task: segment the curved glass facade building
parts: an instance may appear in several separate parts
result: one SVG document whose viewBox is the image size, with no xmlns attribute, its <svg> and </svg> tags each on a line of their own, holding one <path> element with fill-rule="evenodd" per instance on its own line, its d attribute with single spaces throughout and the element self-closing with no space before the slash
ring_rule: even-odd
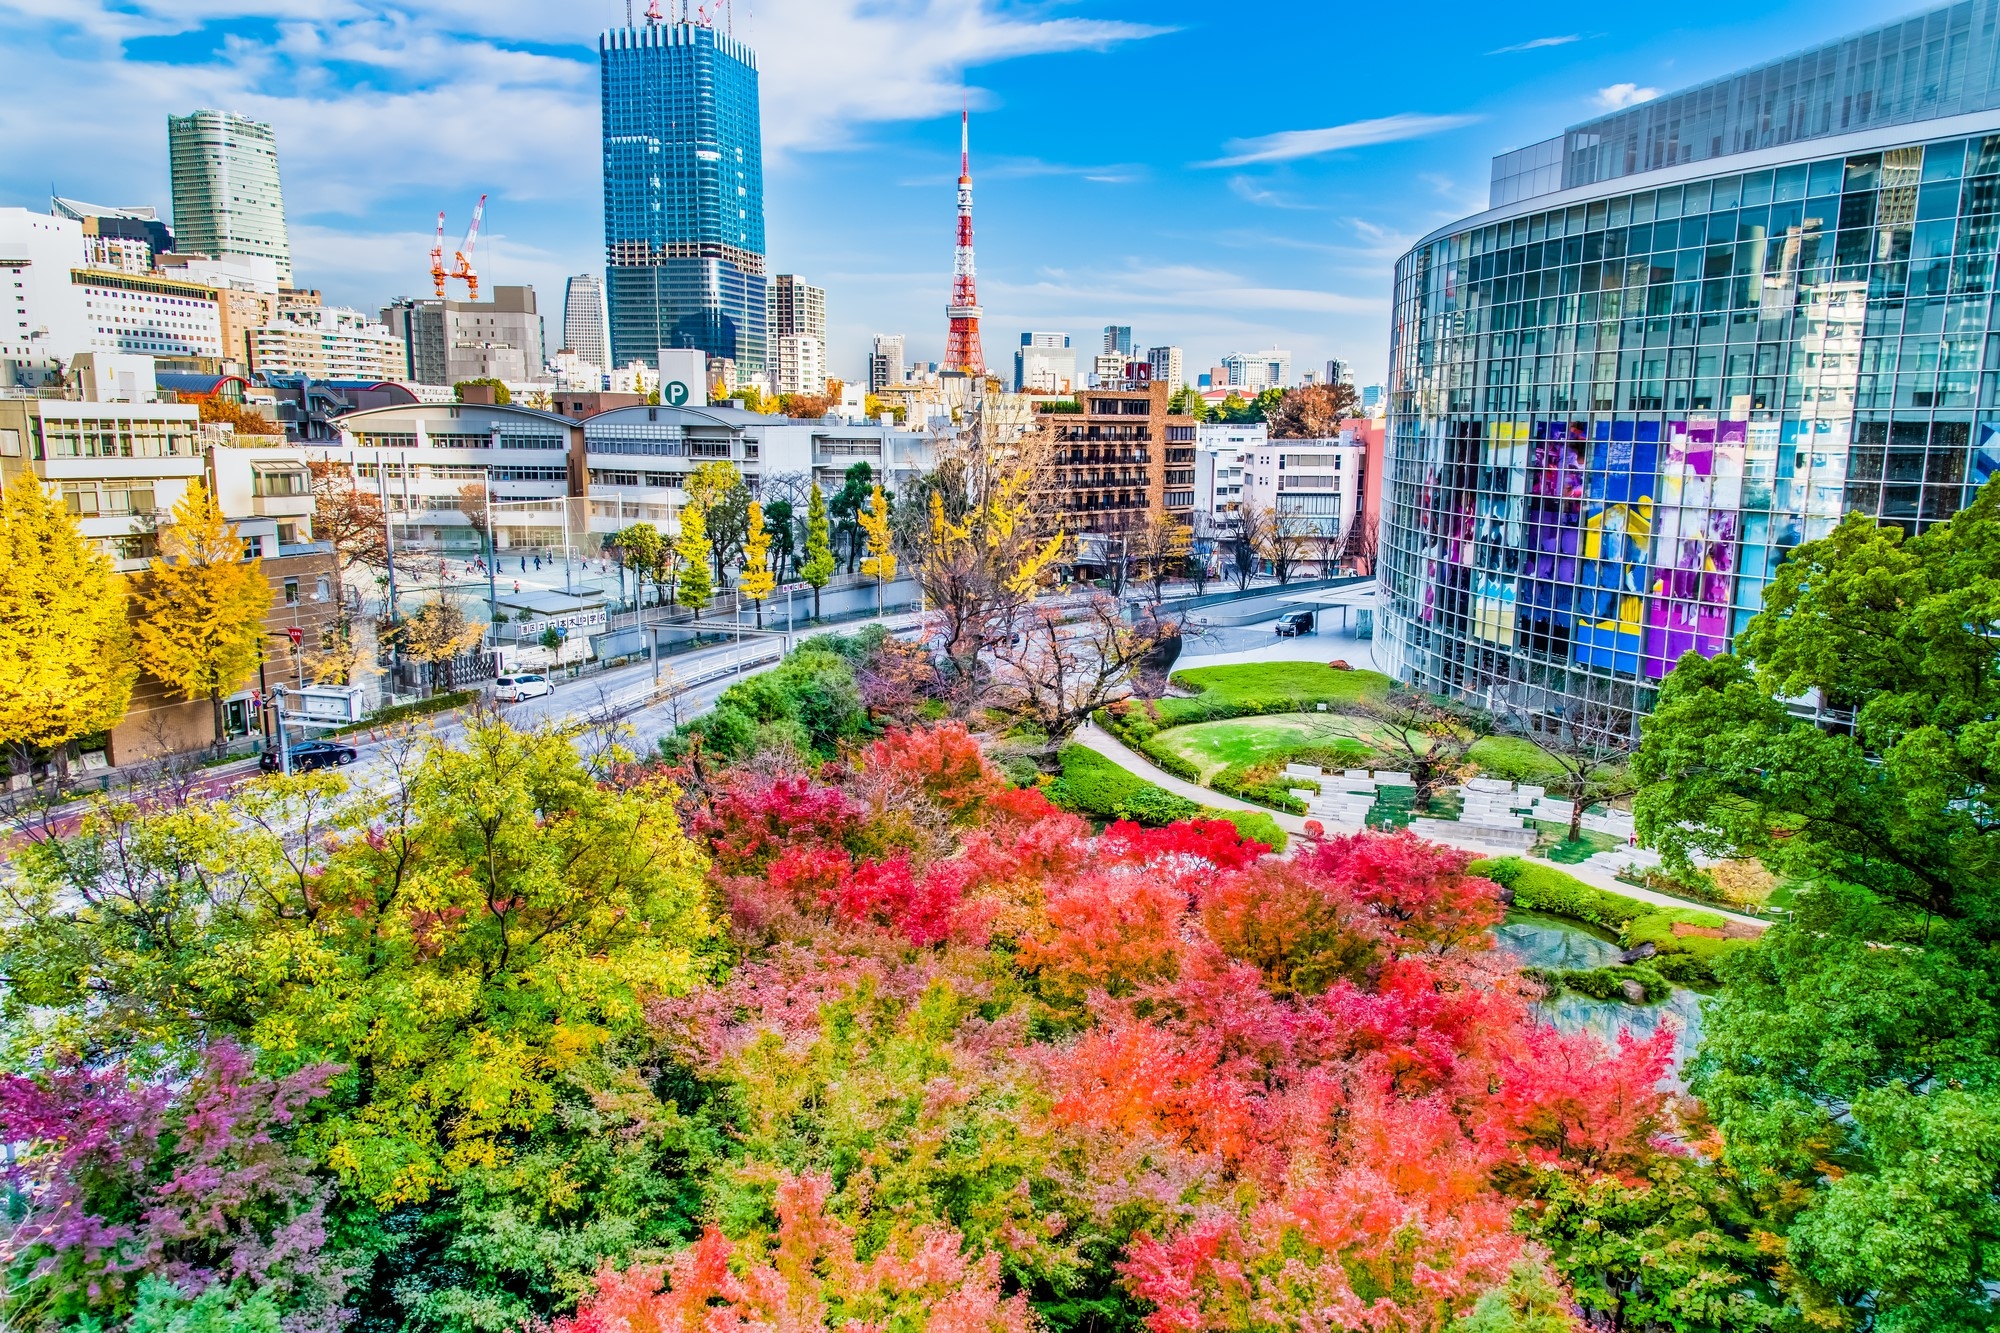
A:
<svg viewBox="0 0 2000 1333">
<path fill-rule="evenodd" d="M 1952 515 L 2000 465 L 2000 300 L 1994 277 L 2000 226 L 2000 0 L 1968 0 L 1587 123 L 1494 161 L 1492 208 L 1426 237 L 1397 264 L 1380 556 L 1379 660 L 1401 679 L 1516 715 L 1560 716 L 1629 729 L 1682 653 L 1721 653 L 1752 616 L 1785 552 L 1859 510 L 1912 532 Z"/>
</svg>

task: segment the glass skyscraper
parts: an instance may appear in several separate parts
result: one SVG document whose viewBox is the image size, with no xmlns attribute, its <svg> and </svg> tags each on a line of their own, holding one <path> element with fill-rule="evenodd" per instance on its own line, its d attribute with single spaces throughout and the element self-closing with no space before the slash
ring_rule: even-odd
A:
<svg viewBox="0 0 2000 1333">
<path fill-rule="evenodd" d="M 758 75 L 752 50 L 706 24 L 648 20 L 640 26 L 615 29 L 600 38 L 607 278 L 612 360 L 620 366 L 638 360 L 656 366 L 660 348 L 694 348 L 735 361 L 739 374 L 762 374 L 768 362 L 766 267 Z"/>
<path fill-rule="evenodd" d="M 1596 120 L 1495 160 L 1490 209 L 1426 237 L 1397 264 L 1379 570 L 1379 660 L 1399 678 L 1521 717 L 1564 717 L 1596 729 L 1631 731 L 1680 655 L 1722 653 L 1762 605 L 1763 591 L 1785 554 L 1857 510 L 1912 532 L 1953 515 L 2000 466 L 2000 303 L 1993 280 L 2000 229 L 2000 0 L 1966 0 Z"/>
</svg>

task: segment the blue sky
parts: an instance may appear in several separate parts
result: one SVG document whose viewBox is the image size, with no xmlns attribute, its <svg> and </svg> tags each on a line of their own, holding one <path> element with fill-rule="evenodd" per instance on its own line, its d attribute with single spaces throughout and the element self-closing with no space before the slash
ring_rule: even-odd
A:
<svg viewBox="0 0 2000 1333">
<path fill-rule="evenodd" d="M 1107 323 L 1132 324 L 1141 343 L 1184 346 L 1191 374 L 1231 351 L 1287 347 L 1300 369 L 1343 355 L 1370 381 L 1385 367 L 1393 259 L 1427 230 L 1484 207 L 1489 158 L 1632 98 L 1691 84 L 1906 12 L 1875 0 L 1686 1 L 1641 7 L 1439 0 L 1424 6 L 1269 0 L 1257 8 L 1162 0 L 1143 6 L 1081 0 L 736 0 L 735 31 L 758 48 L 763 77 L 771 265 L 828 288 L 832 371 L 858 375 L 873 332 L 903 332 L 916 359 L 941 355 L 950 272 L 958 107 L 973 107 L 980 274 L 989 364 L 1006 365 L 1023 329 L 1068 331 L 1087 356 Z M 299 280 L 364 309 L 423 289 L 435 212 L 446 208 L 455 239 L 479 193 L 491 193 L 481 266 L 489 282 L 534 282 L 555 333 L 564 275 L 599 267 L 601 242 L 595 35 L 625 14 L 624 0 L 0 0 L 0 203 L 45 210 L 48 189 L 99 203 L 168 203 L 164 116 L 200 105 L 225 106 L 276 124 Z"/>
</svg>

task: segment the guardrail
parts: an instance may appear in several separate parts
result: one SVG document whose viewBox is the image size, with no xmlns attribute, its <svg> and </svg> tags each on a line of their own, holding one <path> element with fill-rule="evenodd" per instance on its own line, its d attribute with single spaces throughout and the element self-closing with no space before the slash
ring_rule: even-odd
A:
<svg viewBox="0 0 2000 1333">
<path fill-rule="evenodd" d="M 752 667 L 775 664 L 783 659 L 785 652 L 781 642 L 767 641 L 758 645 L 695 663 L 686 672 L 669 669 L 672 679 L 646 685 L 604 702 L 604 709 L 612 716 L 623 717 L 651 706 L 684 690 L 730 676 L 742 674 Z"/>
</svg>

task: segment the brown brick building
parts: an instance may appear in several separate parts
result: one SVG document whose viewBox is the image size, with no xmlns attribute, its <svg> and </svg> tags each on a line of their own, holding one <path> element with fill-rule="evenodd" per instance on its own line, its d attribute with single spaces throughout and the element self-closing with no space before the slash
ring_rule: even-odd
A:
<svg viewBox="0 0 2000 1333">
<path fill-rule="evenodd" d="M 1187 522 L 1194 503 L 1196 424 L 1194 417 L 1169 413 L 1170 387 L 1163 382 L 1133 390 L 1085 390 L 1075 396 L 1079 411 L 1045 413 L 1053 438 L 1054 505 L 1069 533 L 1118 535 L 1136 532 L 1157 514 L 1167 513 Z"/>
</svg>

